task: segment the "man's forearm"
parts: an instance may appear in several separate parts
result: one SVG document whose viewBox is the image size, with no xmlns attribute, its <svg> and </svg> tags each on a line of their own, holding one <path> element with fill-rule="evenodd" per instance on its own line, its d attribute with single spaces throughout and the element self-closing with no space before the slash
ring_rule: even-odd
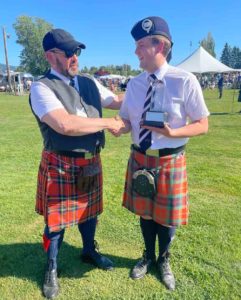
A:
<svg viewBox="0 0 241 300">
<path fill-rule="evenodd" d="M 187 138 L 204 134 L 208 132 L 208 121 L 207 117 L 204 118 L 199 120 L 192 123 L 179 128 L 172 128 L 167 124 L 165 124 L 163 128 L 160 128 L 148 126 L 141 126 L 144 128 L 154 131 L 167 137 L 174 138 Z"/>
<path fill-rule="evenodd" d="M 200 135 L 205 134 L 208 132 L 208 119 L 206 118 L 201 120 L 200 120 L 187 125 L 183 127 L 177 129 L 173 129 L 174 135 L 174 137 L 191 137 Z"/>
<path fill-rule="evenodd" d="M 116 95 L 116 97 L 112 99 L 114 100 L 105 108 L 116 110 L 120 109 L 122 102 L 124 98 L 124 93 L 123 93 Z"/>
<path fill-rule="evenodd" d="M 57 132 L 64 135 L 73 136 L 77 136 L 89 134 L 97 132 L 105 129 L 114 130 L 119 130 L 123 126 L 123 122 L 114 118 L 87 118 L 69 114 L 62 110 L 56 110 L 49 113 L 42 118 L 42 121 L 46 123 Z"/>
<path fill-rule="evenodd" d="M 105 129 L 109 129 L 113 128 L 113 122 L 115 122 L 116 121 L 112 118 L 101 118 L 103 119 L 97 118 L 86 118 L 75 116 L 74 115 L 62 122 L 61 121 L 60 127 L 63 134 L 71 136 L 76 136 L 89 134 L 97 132 Z"/>
</svg>

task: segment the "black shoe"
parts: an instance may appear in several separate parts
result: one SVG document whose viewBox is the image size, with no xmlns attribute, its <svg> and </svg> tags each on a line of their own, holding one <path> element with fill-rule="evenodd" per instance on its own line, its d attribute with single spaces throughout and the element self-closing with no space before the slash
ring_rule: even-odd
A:
<svg viewBox="0 0 241 300">
<path fill-rule="evenodd" d="M 149 271 L 151 267 L 151 266 L 155 264 L 155 259 L 147 259 L 146 257 L 146 253 L 144 250 L 143 256 L 139 262 L 135 265 L 131 272 L 130 277 L 133 279 L 140 279 L 144 277 Z"/>
<path fill-rule="evenodd" d="M 171 270 L 171 268 L 169 262 L 169 255 L 164 256 L 166 257 L 162 257 L 158 265 L 158 268 L 160 272 L 162 282 L 163 282 L 167 289 L 171 290 L 175 290 L 175 279 L 173 274 Z"/>
<path fill-rule="evenodd" d="M 89 253 L 87 253 L 81 254 L 81 260 L 85 263 L 89 263 L 94 265 L 101 269 L 110 271 L 114 269 L 114 267 L 112 261 L 106 257 L 102 255 L 98 252 L 99 250 L 97 242 L 95 240 L 95 248 Z"/>
<path fill-rule="evenodd" d="M 57 276 L 57 270 L 55 269 L 51 269 L 53 270 L 47 270 L 45 274 L 45 278 L 43 286 L 43 293 L 46 298 L 51 299 L 55 298 L 59 293 L 59 286 Z"/>
</svg>

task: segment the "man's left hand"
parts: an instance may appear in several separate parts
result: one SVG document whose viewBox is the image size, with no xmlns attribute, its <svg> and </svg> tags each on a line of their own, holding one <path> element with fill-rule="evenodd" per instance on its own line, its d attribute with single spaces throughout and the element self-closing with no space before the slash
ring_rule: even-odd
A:
<svg viewBox="0 0 241 300">
<path fill-rule="evenodd" d="M 168 123 L 164 123 L 164 127 L 163 128 L 148 126 L 144 126 L 142 125 L 141 127 L 149 130 L 152 131 L 156 132 L 165 136 L 171 138 L 175 137 L 175 129 L 170 128 L 169 124 Z"/>
</svg>

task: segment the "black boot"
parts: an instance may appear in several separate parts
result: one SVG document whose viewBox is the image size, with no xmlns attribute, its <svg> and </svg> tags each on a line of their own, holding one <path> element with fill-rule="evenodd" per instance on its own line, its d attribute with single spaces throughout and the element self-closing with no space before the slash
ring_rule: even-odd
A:
<svg viewBox="0 0 241 300">
<path fill-rule="evenodd" d="M 158 267 L 161 277 L 162 281 L 169 290 L 174 290 L 175 288 L 175 279 L 170 267 L 169 260 L 170 255 L 169 250 L 171 243 L 174 238 L 176 229 L 175 227 L 167 227 L 159 224 L 158 227 L 159 252 L 158 263 Z"/>
<path fill-rule="evenodd" d="M 155 260 L 149 259 L 147 259 L 146 255 L 146 251 L 144 251 L 143 256 L 139 262 L 135 265 L 131 272 L 130 277 L 133 279 L 140 279 L 144 277 L 149 271 L 151 267 L 155 264 Z"/>
<path fill-rule="evenodd" d="M 114 267 L 112 261 L 106 257 L 99 253 L 99 249 L 98 244 L 95 240 L 94 243 L 94 249 L 87 253 L 82 253 L 81 255 L 81 259 L 83 262 L 92 264 L 96 266 L 101 269 L 110 271 L 114 269 Z"/>
<path fill-rule="evenodd" d="M 44 248 L 47 253 L 48 258 L 47 261 L 47 268 L 45 273 L 45 277 L 43 287 L 43 293 L 46 298 L 51 299 L 56 297 L 59 293 L 59 286 L 57 276 L 57 260 L 58 252 L 61 246 L 63 240 L 64 234 L 64 229 L 58 232 L 51 232 L 50 234 L 48 226 L 46 226 L 44 232 L 43 238 L 44 244 Z"/>
<path fill-rule="evenodd" d="M 171 270 L 171 268 L 169 262 L 169 258 L 170 254 L 168 253 L 163 257 L 162 257 L 158 263 L 158 267 L 160 274 L 162 282 L 163 282 L 167 289 L 172 290 L 176 289 L 175 288 L 175 279 L 173 274 Z"/>
<path fill-rule="evenodd" d="M 53 263 L 50 261 L 47 269 L 45 273 L 45 277 L 43 287 L 43 292 L 44 296 L 48 299 L 52 299 L 56 297 L 59 293 L 59 286 L 57 276 L 57 269 L 54 269 L 53 267 Z"/>
<path fill-rule="evenodd" d="M 113 270 L 113 264 L 111 260 L 104 256 L 99 253 L 99 248 L 97 243 L 94 239 L 96 228 L 97 222 L 97 218 L 94 218 L 78 225 L 78 228 L 81 234 L 83 243 L 83 251 L 81 255 L 81 258 L 83 262 L 92 264 L 104 270 Z"/>
<path fill-rule="evenodd" d="M 131 272 L 130 277 L 133 279 L 138 279 L 143 278 L 150 268 L 155 262 L 156 261 L 155 250 L 155 246 L 157 231 L 157 226 L 158 224 L 151 219 L 152 220 L 143 219 L 145 218 L 140 217 L 140 225 L 145 245 L 146 250 L 144 251 L 143 256 L 139 262 L 135 265 Z"/>
</svg>

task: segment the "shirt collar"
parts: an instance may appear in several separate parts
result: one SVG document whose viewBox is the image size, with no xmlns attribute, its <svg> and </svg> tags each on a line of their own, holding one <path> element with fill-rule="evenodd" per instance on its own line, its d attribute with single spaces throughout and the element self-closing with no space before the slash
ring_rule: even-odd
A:
<svg viewBox="0 0 241 300">
<path fill-rule="evenodd" d="M 56 76 L 62 80 L 68 85 L 69 85 L 70 81 L 70 79 L 63 75 L 58 72 L 52 68 L 51 68 L 50 72 L 51 74 Z M 76 80 L 74 76 L 74 78 L 76 84 Z"/>
<path fill-rule="evenodd" d="M 157 69 L 154 73 L 150 73 L 146 72 L 146 77 L 148 81 L 148 76 L 151 74 L 155 74 L 158 80 L 163 80 L 164 77 L 167 71 L 169 66 L 167 62 L 165 61 L 163 65 Z"/>
</svg>

